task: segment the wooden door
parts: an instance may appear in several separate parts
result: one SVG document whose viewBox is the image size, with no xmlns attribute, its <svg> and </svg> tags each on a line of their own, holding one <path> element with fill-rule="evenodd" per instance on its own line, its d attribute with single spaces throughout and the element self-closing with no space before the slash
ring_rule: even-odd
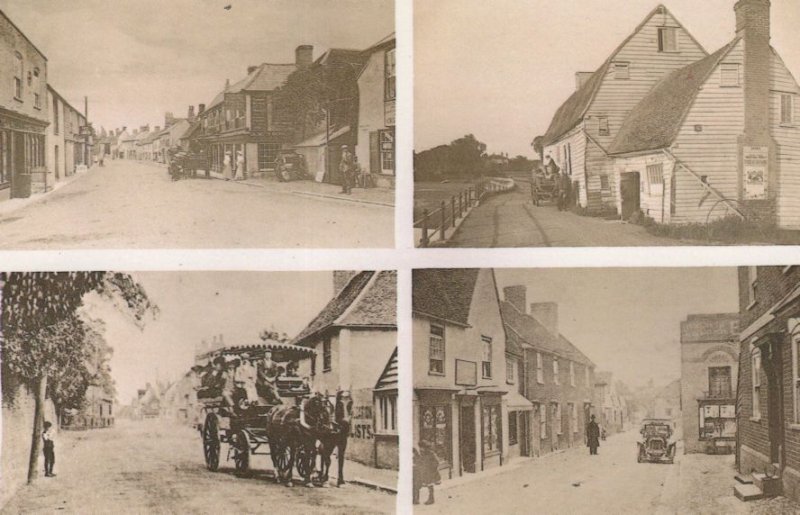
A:
<svg viewBox="0 0 800 515">
<path fill-rule="evenodd" d="M 474 406 L 470 405 L 462 405 L 460 409 L 460 439 L 461 459 L 463 471 L 473 473 L 476 471 L 476 444 L 475 419 Z"/>
<path fill-rule="evenodd" d="M 621 174 L 620 189 L 622 204 L 622 219 L 627 220 L 636 212 L 640 210 L 640 176 L 639 172 L 626 173 Z"/>
</svg>

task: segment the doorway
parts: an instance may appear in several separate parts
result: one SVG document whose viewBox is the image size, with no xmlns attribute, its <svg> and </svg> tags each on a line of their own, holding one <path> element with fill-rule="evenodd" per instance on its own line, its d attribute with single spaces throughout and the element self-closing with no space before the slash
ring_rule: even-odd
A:
<svg viewBox="0 0 800 515">
<path fill-rule="evenodd" d="M 628 172 L 620 175 L 620 195 L 622 204 L 621 208 L 623 220 L 629 220 L 633 214 L 640 210 L 640 172 Z"/>
<path fill-rule="evenodd" d="M 474 473 L 476 470 L 475 415 L 473 405 L 462 405 L 460 409 L 460 443 L 462 467 L 465 472 Z"/>
<path fill-rule="evenodd" d="M 530 412 L 526 411 L 521 411 L 519 414 L 518 424 L 519 422 L 519 433 L 520 455 L 526 457 L 531 456 L 530 445 Z"/>
<path fill-rule="evenodd" d="M 54 175 L 56 180 L 60 179 L 59 168 L 59 146 L 55 144 L 54 159 Z"/>
<path fill-rule="evenodd" d="M 768 367 L 764 367 L 767 373 L 768 415 L 768 427 L 770 443 L 770 455 L 771 463 L 783 465 L 784 418 L 783 403 L 783 371 L 780 348 L 776 342 L 771 342 L 769 346 Z"/>
</svg>

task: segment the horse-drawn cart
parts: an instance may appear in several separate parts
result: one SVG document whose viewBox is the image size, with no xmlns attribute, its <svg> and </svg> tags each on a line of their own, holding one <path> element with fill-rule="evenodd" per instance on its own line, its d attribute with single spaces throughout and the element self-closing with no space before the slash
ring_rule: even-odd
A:
<svg viewBox="0 0 800 515">
<path fill-rule="evenodd" d="M 557 200 L 559 191 L 558 186 L 558 174 L 549 174 L 543 169 L 534 170 L 532 177 L 531 190 L 532 200 L 535 206 L 539 206 L 543 202 L 554 202 Z"/>
<path fill-rule="evenodd" d="M 305 428 L 297 424 L 301 403 L 305 398 L 310 401 L 306 410 L 311 412 L 306 418 L 318 417 L 320 425 L 330 421 L 323 399 L 317 399 L 311 394 L 308 384 L 291 372 L 292 367 L 298 360 L 315 356 L 315 350 L 279 342 L 271 342 L 261 345 L 225 348 L 208 354 L 209 363 L 222 358 L 231 364 L 227 373 L 235 374 L 235 370 L 245 361 L 260 362 L 267 351 L 272 354 L 283 375 L 277 377 L 274 384 L 279 400 L 269 404 L 260 397 L 256 399 L 249 398 L 245 385 L 237 383 L 228 399 L 224 395 L 198 396 L 204 415 L 202 430 L 203 447 L 206 466 L 210 471 L 218 471 L 223 443 L 227 445 L 225 460 L 233 460 L 237 473 L 246 474 L 250 469 L 251 457 L 255 455 L 271 455 L 277 479 L 286 478 L 291 482 L 291 469 L 296 465 L 299 474 L 308 480 L 314 470 L 317 455 L 316 446 L 317 437 L 311 429 L 303 434 Z M 288 430 L 299 434 L 286 434 Z"/>
</svg>

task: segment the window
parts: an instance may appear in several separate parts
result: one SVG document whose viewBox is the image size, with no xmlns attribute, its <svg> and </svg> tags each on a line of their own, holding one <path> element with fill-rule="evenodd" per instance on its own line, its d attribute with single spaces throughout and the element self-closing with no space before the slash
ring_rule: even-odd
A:
<svg viewBox="0 0 800 515">
<path fill-rule="evenodd" d="M 482 377 L 488 379 L 492 378 L 492 340 L 490 337 L 482 336 Z"/>
<path fill-rule="evenodd" d="M 720 67 L 720 85 L 723 87 L 736 87 L 740 86 L 740 65 L 735 63 L 723 63 Z"/>
<path fill-rule="evenodd" d="M 617 62 L 613 64 L 614 68 L 614 78 L 617 80 L 628 80 L 630 77 L 630 63 L 621 62 Z"/>
<path fill-rule="evenodd" d="M 392 393 L 382 394 L 378 394 L 378 430 L 385 433 L 397 433 L 397 393 Z"/>
<path fill-rule="evenodd" d="M 381 169 L 383 173 L 393 174 L 395 167 L 395 155 L 394 132 L 393 130 L 382 130 L 379 135 L 380 139 L 380 147 Z"/>
<path fill-rule="evenodd" d="M 312 377 L 316 375 L 316 366 L 317 356 L 313 355 L 310 360 L 310 374 Z"/>
<path fill-rule="evenodd" d="M 507 384 L 515 384 L 515 379 L 516 359 L 510 356 L 506 356 L 506 380 Z"/>
<path fill-rule="evenodd" d="M 781 94 L 781 125 L 794 125 L 794 95 L 790 94 Z"/>
<path fill-rule="evenodd" d="M 540 384 L 544 384 L 543 359 L 541 353 L 537 352 L 536 355 L 536 367 L 537 367 L 536 371 L 537 383 Z"/>
<path fill-rule="evenodd" d="M 567 154 L 567 158 L 568 174 L 571 175 L 573 174 L 572 159 L 571 148 L 571 144 L 568 143 L 566 147 Z"/>
<path fill-rule="evenodd" d="M 663 182 L 663 164 L 658 164 L 654 165 L 647 165 L 647 174 L 650 185 L 661 185 Z"/>
<path fill-rule="evenodd" d="M 604 116 L 598 118 L 598 125 L 599 123 L 598 131 L 600 136 L 609 136 L 610 134 L 609 124 L 608 117 Z"/>
<path fill-rule="evenodd" d="M 577 406 L 573 403 L 569 404 L 570 412 L 570 419 L 571 429 L 572 433 L 578 433 L 578 415 Z"/>
<path fill-rule="evenodd" d="M 443 326 L 431 324 L 430 328 L 429 345 L 429 374 L 443 375 L 445 373 L 444 369 L 445 351 L 445 330 Z"/>
<path fill-rule="evenodd" d="M 757 267 L 751 266 L 747 267 L 748 285 L 748 309 L 755 305 L 756 301 L 757 272 Z"/>
<path fill-rule="evenodd" d="M 678 51 L 677 32 L 676 28 L 672 27 L 660 27 L 658 30 L 658 44 L 659 52 L 674 52 Z"/>
<path fill-rule="evenodd" d="M 554 357 L 553 362 L 553 368 L 554 384 L 558 385 L 560 384 L 559 377 L 559 366 L 558 359 Z"/>
<path fill-rule="evenodd" d="M 760 399 L 761 377 L 760 371 L 761 365 L 761 352 L 759 349 L 755 349 L 752 353 L 751 359 L 752 393 L 752 412 L 751 416 L 753 419 L 760 420 L 761 416 L 760 411 Z"/>
<path fill-rule="evenodd" d="M 608 191 L 610 190 L 610 186 L 609 177 L 607 174 L 603 174 L 599 175 L 601 190 Z"/>
<path fill-rule="evenodd" d="M 793 366 L 793 386 L 794 408 L 794 424 L 800 424 L 800 325 L 794 327 L 791 335 Z"/>
<path fill-rule="evenodd" d="M 514 445 L 518 444 L 517 424 L 518 412 L 514 411 L 510 411 L 508 415 L 508 431 L 509 445 Z"/>
<path fill-rule="evenodd" d="M 328 372 L 332 370 L 332 346 L 331 342 L 330 337 L 326 337 L 323 342 L 323 372 Z"/>
<path fill-rule="evenodd" d="M 23 59 L 20 53 L 15 53 L 14 84 L 14 97 L 18 100 L 22 100 L 23 76 Z"/>
<path fill-rule="evenodd" d="M 540 438 L 543 439 L 547 438 L 548 431 L 547 430 L 547 410 L 543 407 L 539 407 L 540 421 Z"/>
<path fill-rule="evenodd" d="M 280 145 L 273 143 L 258 143 L 258 162 L 259 170 L 265 171 L 263 170 L 273 169 L 280 149 Z"/>
<path fill-rule="evenodd" d="M 732 396 L 731 367 L 709 367 L 708 371 L 709 389 L 709 396 L 713 398 L 727 398 Z"/>
<path fill-rule="evenodd" d="M 57 97 L 53 96 L 53 128 L 54 134 L 58 135 L 59 133 L 60 115 L 58 107 L 58 101 Z"/>
<path fill-rule="evenodd" d="M 500 444 L 501 440 L 500 433 L 501 426 L 500 413 L 500 405 L 484 405 L 482 411 L 483 417 L 483 445 L 484 455 L 490 455 L 500 453 Z"/>
<path fill-rule="evenodd" d="M 40 84 L 40 80 L 39 78 L 40 74 L 38 66 L 33 71 L 33 79 L 34 101 L 34 107 L 41 110 Z"/>
<path fill-rule="evenodd" d="M 439 459 L 449 464 L 451 453 L 451 440 L 450 415 L 452 408 L 448 403 L 444 405 L 425 405 L 420 407 L 420 428 L 419 437 L 421 442 L 426 442 L 435 453 Z"/>
<path fill-rule="evenodd" d="M 396 64 L 395 49 L 390 49 L 385 54 L 385 100 L 394 100 L 396 97 Z"/>
<path fill-rule="evenodd" d="M 556 428 L 556 434 L 561 435 L 563 434 L 563 423 L 561 405 L 558 403 L 553 403 L 553 422 Z"/>
<path fill-rule="evenodd" d="M 569 373 L 570 385 L 574 387 L 575 385 L 576 387 L 575 376 L 574 364 L 573 362 L 569 362 Z"/>
</svg>

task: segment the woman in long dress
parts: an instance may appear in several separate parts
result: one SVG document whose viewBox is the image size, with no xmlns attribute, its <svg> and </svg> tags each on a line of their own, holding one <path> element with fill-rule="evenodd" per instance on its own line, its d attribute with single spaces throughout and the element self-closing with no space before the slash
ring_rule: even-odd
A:
<svg viewBox="0 0 800 515">
<path fill-rule="evenodd" d="M 237 152 L 236 160 L 237 170 L 237 179 L 246 179 L 245 170 L 245 159 L 244 154 L 241 150 Z"/>
<path fill-rule="evenodd" d="M 223 175 L 226 181 L 232 178 L 231 155 L 230 151 L 226 151 L 224 156 L 223 163 Z"/>
</svg>

